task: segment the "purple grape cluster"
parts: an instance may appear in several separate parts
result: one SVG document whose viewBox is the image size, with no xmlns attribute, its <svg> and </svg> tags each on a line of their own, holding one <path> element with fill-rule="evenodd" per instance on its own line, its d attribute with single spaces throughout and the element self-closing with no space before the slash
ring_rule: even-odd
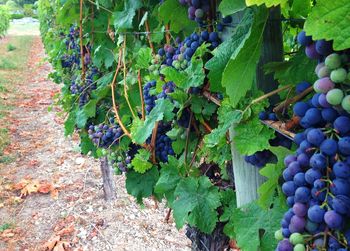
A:
<svg viewBox="0 0 350 251">
<path fill-rule="evenodd" d="M 298 147 L 295 155 L 288 155 L 284 161 L 286 168 L 283 172 L 283 180 L 282 191 L 287 197 L 287 203 L 290 208 L 285 214 L 281 222 L 281 229 L 276 232 L 276 238 L 280 241 L 277 248 L 278 251 L 307 250 L 333 250 L 340 251 L 350 249 L 350 230 L 348 225 L 350 217 L 350 114 L 339 102 L 333 103 L 333 96 L 327 98 L 337 83 L 329 77 L 323 76 L 314 84 L 314 88 L 317 93 L 305 101 L 297 102 L 293 108 L 294 114 L 300 118 L 300 126 L 303 130 L 296 134 L 294 140 Z M 322 49 L 319 53 L 325 56 L 325 62 L 318 65 L 315 72 L 319 75 L 321 70 L 323 75 L 334 62 L 330 62 L 335 56 L 337 68 L 341 66 L 341 54 L 336 54 Z M 298 41 L 305 45 L 305 41 L 310 39 L 299 33 Z M 315 47 L 318 51 L 322 46 L 315 42 Z M 304 89 L 308 88 L 305 83 Z"/>
<path fill-rule="evenodd" d="M 106 124 L 102 123 L 98 125 L 90 125 L 88 129 L 88 131 L 89 137 L 96 146 L 104 148 L 108 148 L 111 146 L 119 144 L 120 139 L 123 134 L 123 132 L 119 125 L 114 123 L 114 120 L 111 120 L 111 124 Z"/>
<path fill-rule="evenodd" d="M 176 86 L 172 81 L 165 83 L 162 87 L 162 92 L 158 94 L 153 94 L 152 91 L 154 91 L 155 93 L 156 81 L 151 81 L 147 83 L 146 83 L 143 88 L 143 93 L 145 105 L 146 114 L 149 114 L 154 107 L 155 106 L 155 102 L 157 99 L 164 98 L 168 98 L 168 94 L 174 92 Z"/>
<path fill-rule="evenodd" d="M 157 133 L 155 148 L 155 152 L 157 159 L 161 162 L 168 162 L 168 156 L 171 155 L 175 155 L 175 153 L 172 147 L 172 141 L 166 134 L 167 132 L 171 130 L 171 126 L 169 124 L 159 123 Z"/>
<path fill-rule="evenodd" d="M 210 0 L 179 0 L 180 5 L 184 5 L 188 6 L 188 18 L 191 20 L 195 20 L 198 24 L 202 25 L 205 21 L 209 14 L 210 10 Z"/>
<path fill-rule="evenodd" d="M 173 46 L 171 45 L 166 45 L 162 48 L 159 49 L 155 59 L 152 66 L 149 67 L 152 72 L 157 70 L 158 66 L 156 63 L 158 62 L 161 68 L 167 66 L 171 66 L 179 70 L 183 70 L 187 68 L 191 59 L 198 47 L 204 43 L 208 43 L 210 49 L 215 49 L 221 42 L 219 35 L 217 32 L 202 31 L 201 33 L 193 33 L 182 41 L 177 41 L 177 44 Z"/>
<path fill-rule="evenodd" d="M 269 150 L 262 150 L 264 151 L 259 151 L 253 154 L 254 155 L 245 156 L 245 161 L 250 164 L 259 168 L 266 166 L 266 164 L 271 163 L 276 163 L 277 159 L 275 155 Z M 292 141 L 281 134 L 280 133 L 276 133 L 276 137 L 268 142 L 272 146 L 282 146 L 286 148 L 290 149 L 292 145 Z"/>
</svg>

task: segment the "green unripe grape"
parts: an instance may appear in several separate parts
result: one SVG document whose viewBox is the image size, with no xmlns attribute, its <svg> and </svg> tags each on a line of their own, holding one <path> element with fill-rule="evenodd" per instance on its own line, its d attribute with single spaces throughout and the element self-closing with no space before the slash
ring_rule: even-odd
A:
<svg viewBox="0 0 350 251">
<path fill-rule="evenodd" d="M 184 69 L 187 67 L 187 62 L 185 59 L 181 64 L 181 68 Z"/>
<path fill-rule="evenodd" d="M 154 70 L 152 73 L 154 74 L 152 75 L 159 75 L 159 71 L 158 70 Z"/>
<path fill-rule="evenodd" d="M 299 244 L 303 244 L 304 242 L 304 237 L 299 233 L 294 233 L 290 235 L 289 240 L 293 245 Z"/>
<path fill-rule="evenodd" d="M 344 84 L 349 85 L 350 85 L 350 72 L 348 72 L 347 77 L 344 82 Z"/>
<path fill-rule="evenodd" d="M 185 132 L 181 134 L 180 137 L 180 138 L 184 140 L 185 138 L 186 140 L 186 133 Z"/>
<path fill-rule="evenodd" d="M 118 168 L 118 167 L 117 163 L 114 163 L 113 166 L 113 168 Z"/>
<path fill-rule="evenodd" d="M 150 67 L 149 65 L 149 71 L 153 71 L 156 70 L 156 66 L 155 65 L 151 65 Z"/>
<path fill-rule="evenodd" d="M 282 229 L 280 229 L 276 231 L 274 235 L 276 240 L 281 241 L 279 240 L 283 240 L 283 238 L 284 238 L 282 233 Z"/>
<path fill-rule="evenodd" d="M 340 67 L 341 65 L 341 59 L 340 55 L 336 53 L 331 53 L 333 54 L 328 55 L 325 60 L 325 64 L 328 68 L 332 70 Z"/>
<path fill-rule="evenodd" d="M 117 160 L 120 162 L 123 160 L 122 156 L 118 156 Z"/>
<path fill-rule="evenodd" d="M 161 61 L 161 57 L 158 53 L 155 57 L 156 62 L 160 62 Z"/>
<path fill-rule="evenodd" d="M 293 251 L 305 251 L 306 250 L 305 245 L 301 244 L 298 244 L 294 246 Z"/>
<path fill-rule="evenodd" d="M 180 62 L 184 60 L 184 55 L 183 54 L 179 54 L 178 57 L 178 59 Z"/>
<path fill-rule="evenodd" d="M 329 77 L 331 73 L 331 70 L 326 66 L 324 66 L 320 68 L 317 73 L 318 78 L 320 78 Z"/>
<path fill-rule="evenodd" d="M 128 169 L 132 168 L 132 164 L 130 162 L 128 165 L 127 163 L 127 168 L 130 168 Z"/>
<path fill-rule="evenodd" d="M 116 158 L 116 154 L 114 152 L 110 154 L 110 156 L 113 160 L 114 159 Z"/>
<path fill-rule="evenodd" d="M 341 104 L 343 109 L 347 111 L 348 112 L 350 112 L 350 95 L 348 95 L 343 98 L 345 99 L 343 99 Z"/>
<path fill-rule="evenodd" d="M 320 78 L 329 77 L 331 72 L 329 68 L 326 66 L 321 67 L 319 70 L 318 68 L 317 74 L 318 78 Z"/>
<path fill-rule="evenodd" d="M 103 156 L 106 156 L 108 153 L 106 149 L 102 149 L 101 152 Z"/>
<path fill-rule="evenodd" d="M 329 104 L 333 105 L 337 105 L 341 104 L 344 97 L 344 94 L 342 90 L 337 88 L 330 90 L 326 95 L 326 99 Z"/>
<path fill-rule="evenodd" d="M 331 80 L 336 83 L 341 83 L 345 81 L 347 77 L 347 71 L 343 68 L 339 68 L 337 69 L 332 71 L 330 77 Z"/>
<path fill-rule="evenodd" d="M 156 59 L 152 59 L 151 62 L 152 64 L 156 64 L 157 62 L 157 60 Z"/>
</svg>

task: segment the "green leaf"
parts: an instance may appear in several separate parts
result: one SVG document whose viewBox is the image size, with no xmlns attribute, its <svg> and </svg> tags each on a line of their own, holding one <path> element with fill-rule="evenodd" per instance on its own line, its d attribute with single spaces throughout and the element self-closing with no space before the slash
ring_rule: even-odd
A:
<svg viewBox="0 0 350 251">
<path fill-rule="evenodd" d="M 64 131 L 65 136 L 71 135 L 74 132 L 76 123 L 75 124 L 76 118 L 76 110 L 70 112 L 68 117 L 64 124 L 65 132 Z"/>
<path fill-rule="evenodd" d="M 208 177 L 201 176 L 197 178 L 193 177 L 188 177 L 183 179 L 179 182 L 174 194 L 176 198 L 173 205 L 174 216 L 177 228 L 181 228 L 187 221 L 191 226 L 195 226 L 205 233 L 211 233 L 216 225 L 218 218 L 216 209 L 221 205 L 220 200 L 220 194 L 217 187 L 213 186 Z"/>
<path fill-rule="evenodd" d="M 349 17 L 350 9 L 350 1 L 346 0 L 328 1 L 330 0 L 318 0 L 315 5 L 312 9 L 305 23 L 304 28 L 307 34 L 312 36 L 313 40 L 324 39 L 329 40 L 333 40 L 333 48 L 336 50 L 342 50 L 350 48 L 350 38 L 348 34 L 350 33 L 350 15 Z"/>
<path fill-rule="evenodd" d="M 156 167 L 153 167 L 153 168 L 142 174 L 136 172 L 132 170 L 129 171 L 126 175 L 126 186 L 127 192 L 136 198 L 138 203 L 142 204 L 142 198 L 145 198 L 151 196 L 153 192 L 153 189 L 159 177 L 159 175 L 158 171 Z"/>
<path fill-rule="evenodd" d="M 115 27 L 116 31 L 118 31 L 122 29 L 127 29 L 132 28 L 133 19 L 136 14 L 137 9 L 141 8 L 143 3 L 139 0 L 126 0 L 124 6 L 124 10 L 122 11 L 115 11 L 112 16 L 112 21 Z"/>
<path fill-rule="evenodd" d="M 152 59 L 152 52 L 151 48 L 141 48 L 138 52 L 137 61 L 136 66 L 139 68 L 148 68 L 150 63 Z"/>
<path fill-rule="evenodd" d="M 273 201 L 275 197 L 276 191 L 280 192 L 278 194 L 281 199 L 282 200 L 286 199 L 285 198 L 280 188 L 279 182 L 279 178 L 284 170 L 284 157 L 292 153 L 289 149 L 282 147 L 272 147 L 268 150 L 270 150 L 276 155 L 278 162 L 275 164 L 268 164 L 258 172 L 263 176 L 267 178 L 266 182 L 261 185 L 258 190 L 259 196 L 258 204 L 265 209 L 269 208 Z"/>
<path fill-rule="evenodd" d="M 279 207 L 278 203 L 275 203 L 272 209 L 265 210 L 259 207 L 255 201 L 250 204 L 242 208 L 237 208 L 232 215 L 231 220 L 234 227 L 235 239 L 238 245 L 242 251 L 250 251 L 255 250 L 270 251 L 276 249 L 277 242 L 273 235 L 275 231 L 280 228 L 280 220 L 283 216 L 285 208 Z"/>
<path fill-rule="evenodd" d="M 227 106 L 224 106 L 220 107 L 219 111 L 226 111 L 224 112 L 219 112 L 219 125 L 209 134 L 205 136 L 204 141 L 207 145 L 209 147 L 213 147 L 217 145 L 223 137 L 226 137 L 226 133 L 233 124 L 237 123 L 241 120 L 242 116 L 242 112 L 241 111 L 233 110 L 227 107 Z"/>
<path fill-rule="evenodd" d="M 263 33 L 266 22 L 268 16 L 268 12 L 266 8 L 260 7 L 258 11 L 256 12 L 253 25 L 250 36 L 245 42 L 242 48 L 238 52 L 233 54 L 225 69 L 223 73 L 222 80 L 222 85 L 226 88 L 226 92 L 230 99 L 232 106 L 236 106 L 240 99 L 245 96 L 246 92 L 251 88 L 256 77 L 256 68 L 260 57 L 260 53 L 262 45 L 263 37 Z"/>
<path fill-rule="evenodd" d="M 242 10 L 246 8 L 245 0 L 224 0 L 220 3 L 219 8 L 219 10 L 222 14 L 224 16 L 230 15 Z"/>
<path fill-rule="evenodd" d="M 316 60 L 310 60 L 305 54 L 303 50 L 299 50 L 290 60 L 282 62 L 274 62 L 268 63 L 264 65 L 264 69 L 266 74 L 273 73 L 274 71 L 274 78 L 278 80 L 282 85 L 292 84 L 296 84 L 302 81 L 307 81 L 313 83 L 317 78 L 316 73 L 315 75 L 314 70 L 317 64 Z"/>
<path fill-rule="evenodd" d="M 187 80 L 187 76 L 185 72 L 176 70 L 175 68 L 171 67 L 166 67 L 161 70 L 161 74 L 165 75 L 165 80 L 174 82 L 176 85 L 182 88 L 185 86 Z"/>
<path fill-rule="evenodd" d="M 139 173 L 144 173 L 150 169 L 151 169 L 153 165 L 148 161 L 151 155 L 152 154 L 148 151 L 144 149 L 140 149 L 133 159 L 131 163 L 135 171 Z"/>
<path fill-rule="evenodd" d="M 276 6 L 279 5 L 283 6 L 287 4 L 288 0 L 246 0 L 246 5 L 249 6 L 256 5 L 260 5 L 264 4 L 268 7 Z"/>
<path fill-rule="evenodd" d="M 131 131 L 133 141 L 138 144 L 143 144 L 146 140 L 151 134 L 156 122 L 164 119 L 165 121 L 169 121 L 173 119 L 174 115 L 172 112 L 174 108 L 174 104 L 168 99 L 159 99 L 156 101 L 156 105 L 152 110 L 146 117 L 145 121 L 141 121 L 140 119 L 135 119 L 132 126 Z"/>
<path fill-rule="evenodd" d="M 232 218 L 234 213 L 237 208 L 236 199 L 236 195 L 234 191 L 230 189 L 229 189 L 222 192 L 221 193 L 221 199 L 223 207 L 223 212 L 221 216 L 220 217 L 220 221 L 223 222 L 227 222 L 224 227 L 224 232 L 230 239 L 234 239 L 235 238 L 234 227 L 233 223 L 231 218 Z"/>
<path fill-rule="evenodd" d="M 177 185 L 182 178 L 180 175 L 181 171 L 183 167 L 179 160 L 173 156 L 169 156 L 168 163 L 161 163 L 161 167 L 160 176 L 158 181 L 154 189 L 155 193 L 164 195 L 166 198 L 170 206 L 172 206 L 173 201 L 175 200 L 174 193 Z"/>
<path fill-rule="evenodd" d="M 160 20 L 164 22 L 165 24 L 170 23 L 171 30 L 177 33 L 186 27 L 190 29 L 190 28 L 194 27 L 195 23 L 192 21 L 188 19 L 187 8 L 179 3 L 178 0 L 166 0 L 160 5 L 159 12 L 159 16 Z"/>
<path fill-rule="evenodd" d="M 76 123 L 79 129 L 80 128 L 84 128 L 87 122 L 88 118 L 91 118 L 95 116 L 96 112 L 96 106 L 98 102 L 98 100 L 96 99 L 92 99 L 80 110 L 77 112 Z"/>
<path fill-rule="evenodd" d="M 218 91 L 219 92 L 224 90 L 221 84 L 222 74 L 230 58 L 233 54 L 238 52 L 242 47 L 247 39 L 250 35 L 252 25 L 254 17 L 254 12 L 251 8 L 245 10 L 244 15 L 239 25 L 235 29 L 232 35 L 228 40 L 223 42 L 218 48 L 213 51 L 213 56 L 205 65 L 206 69 L 210 70 L 208 76 L 211 84 L 209 89 L 214 92 Z"/>
<path fill-rule="evenodd" d="M 113 51 L 101 45 L 96 48 L 95 53 L 93 59 L 94 64 L 98 67 L 102 67 L 102 63 L 104 63 L 105 67 L 108 68 L 112 66 L 115 59 Z"/>
<path fill-rule="evenodd" d="M 311 1 L 309 0 L 293 0 L 293 2 L 291 12 L 292 17 L 297 18 L 306 18 L 308 15 L 311 9 Z"/>
<path fill-rule="evenodd" d="M 96 152 L 96 148 L 89 137 L 89 135 L 85 132 L 81 132 L 79 136 L 80 136 L 80 144 L 81 152 L 86 155 L 87 154 L 90 152 L 92 152 L 94 154 Z"/>
<path fill-rule="evenodd" d="M 251 155 L 258 151 L 260 151 L 264 149 L 268 149 L 270 147 L 269 140 L 275 137 L 274 131 L 262 124 L 258 118 L 254 116 L 252 119 L 241 123 L 235 126 L 234 129 L 235 134 L 234 139 L 235 145 L 238 151 L 243 155 Z"/>
</svg>

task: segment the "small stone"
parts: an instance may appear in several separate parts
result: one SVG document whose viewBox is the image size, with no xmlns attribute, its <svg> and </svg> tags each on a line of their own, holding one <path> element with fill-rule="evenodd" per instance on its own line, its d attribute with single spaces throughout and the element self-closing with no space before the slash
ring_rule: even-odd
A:
<svg viewBox="0 0 350 251">
<path fill-rule="evenodd" d="M 76 157 L 75 163 L 76 165 L 80 165 L 84 163 L 85 161 L 86 160 L 82 157 L 78 157 L 77 159 Z"/>
<path fill-rule="evenodd" d="M 88 213 L 92 213 L 94 211 L 92 207 L 91 206 L 85 211 Z"/>
</svg>

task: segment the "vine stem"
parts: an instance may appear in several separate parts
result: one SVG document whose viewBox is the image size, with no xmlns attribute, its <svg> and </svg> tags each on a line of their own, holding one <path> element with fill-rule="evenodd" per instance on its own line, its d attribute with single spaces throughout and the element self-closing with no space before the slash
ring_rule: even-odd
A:
<svg viewBox="0 0 350 251">
<path fill-rule="evenodd" d="M 155 146 L 156 142 L 157 134 L 159 123 L 158 121 L 157 121 L 154 128 L 153 128 L 151 140 L 151 145 L 152 157 L 152 161 L 155 165 L 156 161 Z"/>
<path fill-rule="evenodd" d="M 120 49 L 119 52 L 118 64 L 111 84 L 112 98 L 113 108 L 115 115 L 115 119 L 116 117 L 117 121 L 126 136 L 127 135 L 131 140 L 131 135 L 130 133 L 124 125 L 120 118 L 117 105 L 116 106 L 115 98 L 114 87 L 116 80 L 118 74 L 121 67 L 122 49 Z"/>
<path fill-rule="evenodd" d="M 212 94 L 208 91 L 207 90 L 203 91 L 203 96 L 205 97 L 214 103 L 218 106 L 221 106 L 221 104 L 220 100 L 211 95 Z"/>
<path fill-rule="evenodd" d="M 170 44 L 171 40 L 170 31 L 170 24 L 169 23 L 165 25 L 166 33 L 165 32 L 166 43 L 169 44 Z"/>
<path fill-rule="evenodd" d="M 148 35 L 146 35 L 151 49 L 154 56 L 156 54 L 155 51 L 155 49 L 152 42 L 150 34 L 150 28 L 148 20 L 145 21 L 145 26 L 147 34 Z"/>
<path fill-rule="evenodd" d="M 133 117 L 135 118 L 137 117 L 134 112 L 130 102 L 129 99 L 127 91 L 126 74 L 126 36 L 124 36 L 123 49 L 123 64 L 124 88 L 124 95 L 129 108 L 131 112 Z"/>
<path fill-rule="evenodd" d="M 169 208 L 167 213 L 165 219 L 164 219 L 166 223 L 169 223 L 169 221 L 172 209 L 170 208 Z"/>
<path fill-rule="evenodd" d="M 272 110 L 275 112 L 279 112 L 284 109 L 291 104 L 295 103 L 296 102 L 304 97 L 309 94 L 313 90 L 313 86 L 310 87 L 301 93 L 296 96 L 286 100 L 277 106 Z"/>
<path fill-rule="evenodd" d="M 141 71 L 139 69 L 138 74 L 138 83 L 140 95 L 141 102 L 142 114 L 142 120 L 145 120 L 145 106 L 143 94 L 142 87 L 141 75 Z"/>
<path fill-rule="evenodd" d="M 79 31 L 80 45 L 80 49 L 82 65 L 82 81 L 85 82 L 85 63 L 83 47 L 83 0 L 80 0 L 80 12 L 79 27 Z"/>
<path fill-rule="evenodd" d="M 207 122 L 203 121 L 201 123 L 204 127 L 209 133 L 213 130 Z"/>
</svg>

